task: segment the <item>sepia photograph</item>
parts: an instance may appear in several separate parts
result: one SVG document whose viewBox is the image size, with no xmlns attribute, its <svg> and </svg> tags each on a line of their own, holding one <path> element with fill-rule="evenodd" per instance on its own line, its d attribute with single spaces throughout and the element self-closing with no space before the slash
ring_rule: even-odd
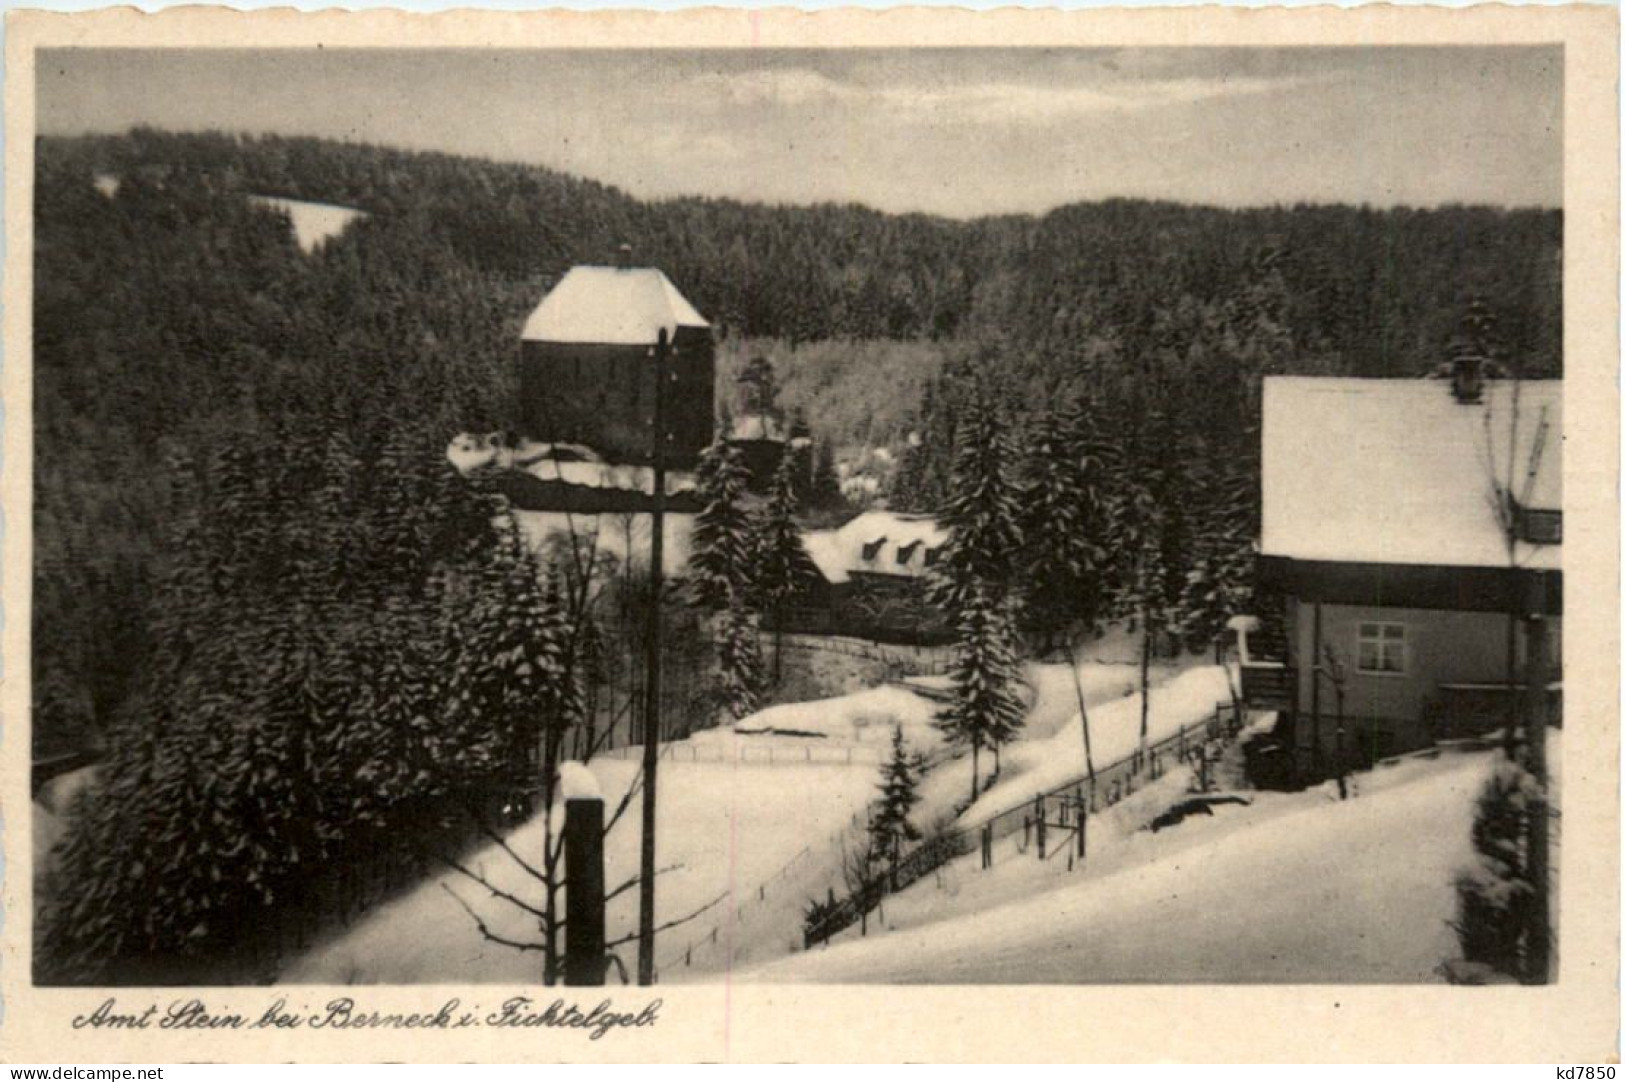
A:
<svg viewBox="0 0 1625 1082">
<path fill-rule="evenodd" d="M 888 47 L 281 47 L 243 37 L 226 47 L 49 46 L 33 54 L 29 280 L 31 419 L 27 859 L 27 963 L 34 988 L 77 990 L 91 1028 L 139 1024 L 130 988 L 332 989 L 488 986 L 551 1002 L 553 985 L 633 993 L 686 986 L 1551 986 L 1575 966 L 1561 913 L 1575 854 L 1565 848 L 1565 400 L 1565 45 L 1561 43 Z M 1583 720 L 1617 740 L 1617 709 Z"/>
</svg>

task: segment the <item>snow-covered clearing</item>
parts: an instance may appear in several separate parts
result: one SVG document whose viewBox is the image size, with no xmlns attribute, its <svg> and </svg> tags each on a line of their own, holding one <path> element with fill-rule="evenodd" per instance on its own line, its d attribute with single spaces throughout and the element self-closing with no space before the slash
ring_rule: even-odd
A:
<svg viewBox="0 0 1625 1082">
<path fill-rule="evenodd" d="M 352 207 L 273 196 L 251 195 L 247 198 L 252 203 L 281 212 L 287 216 L 291 224 L 297 244 L 306 254 L 312 253 L 326 241 L 340 234 L 355 220 L 366 216 L 366 212 Z"/>
<path fill-rule="evenodd" d="M 1256 793 L 1250 806 L 1222 805 L 1158 833 L 1138 829 L 1179 794 L 1189 775 L 1180 769 L 1090 822 L 1087 866 L 1068 872 L 1065 852 L 1043 863 L 1014 836 L 996 847 L 994 869 L 982 873 L 975 856 L 961 859 L 885 902 L 885 928 L 862 939 L 851 929 L 829 946 L 741 974 L 738 978 L 764 982 L 910 983 L 1233 982 L 1415 982 L 1437 980 L 1436 966 L 1455 954 L 1453 876 L 1471 858 L 1470 827 L 1475 799 L 1494 758 L 1494 752 L 1444 749 L 1357 774 L 1357 797 L 1339 803 L 1331 786 L 1296 794 Z"/>
</svg>

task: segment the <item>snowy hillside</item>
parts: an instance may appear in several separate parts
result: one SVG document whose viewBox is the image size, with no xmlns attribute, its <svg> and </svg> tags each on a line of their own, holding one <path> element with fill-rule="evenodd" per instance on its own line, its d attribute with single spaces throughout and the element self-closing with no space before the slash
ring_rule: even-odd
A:
<svg viewBox="0 0 1625 1082">
<path fill-rule="evenodd" d="M 660 771 L 659 864 L 675 867 L 657 879 L 658 919 L 668 922 L 722 898 L 701 919 L 661 937 L 660 963 L 679 957 L 688 937 L 707 935 L 711 928 L 723 923 L 742 953 L 748 946 L 734 930 L 740 907 L 759 902 L 758 886 L 806 863 L 798 854 L 812 842 L 825 843 L 870 796 L 873 788 L 874 764 L 791 766 L 677 763 Z M 537 941 L 536 920 L 449 869 L 372 912 L 345 933 L 313 949 L 282 973 L 281 983 L 386 983 L 541 982 L 541 956 L 486 941 L 447 887 L 476 909 L 495 934 L 523 941 Z M 501 888 L 539 906 L 542 891 L 494 845 L 469 858 L 468 865 Z M 637 804 L 607 839 L 606 876 L 610 889 L 635 872 L 638 862 Z M 591 765 L 611 811 L 636 774 L 636 763 L 600 760 Z M 607 914 L 607 935 L 613 940 L 636 928 L 637 892 L 631 889 L 613 900 Z M 543 820 L 539 817 L 509 836 L 510 845 L 529 860 L 541 861 Z M 777 954 L 788 950 L 790 932 L 752 922 L 753 933 L 769 937 Z M 629 965 L 635 958 L 635 946 L 618 952 Z"/>
<path fill-rule="evenodd" d="M 761 982 L 948 983 L 1177 982 L 1410 982 L 1438 980 L 1434 967 L 1455 954 L 1453 874 L 1470 860 L 1469 831 L 1475 799 L 1495 753 L 1447 750 L 1386 765 L 1357 778 L 1357 798 L 1342 803 L 1326 788 L 1293 794 L 1256 793 L 1250 806 L 1223 806 L 1157 833 L 1142 830 L 1153 806 L 1176 796 L 1186 776 L 1178 770 L 1147 790 L 1091 823 L 1089 860 L 1081 871 L 1018 853 L 1019 836 L 1000 844 L 992 871 L 982 872 L 969 856 L 885 902 L 886 929 L 861 938 L 849 930 L 830 947 L 796 955 L 740 977 Z"/>
<path fill-rule="evenodd" d="M 961 825 L 972 826 L 1032 800 L 1034 796 L 1070 782 L 1086 771 L 1081 720 L 1073 697 L 1066 722 L 1043 738 L 1041 728 L 1003 753 L 1000 779 L 960 819 Z M 1150 689 L 1148 717 L 1148 740 L 1152 743 L 1177 733 L 1182 726 L 1194 726 L 1211 716 L 1215 703 L 1230 700 L 1230 681 L 1223 667 L 1197 667 Z M 1085 694 L 1090 706 L 1090 735 L 1093 758 L 1097 768 L 1128 758 L 1138 746 L 1141 700 L 1136 688 L 1130 694 L 1103 702 Z"/>
<path fill-rule="evenodd" d="M 661 922 L 717 902 L 701 918 L 663 935 L 658 956 L 664 980 L 696 979 L 781 956 L 800 946 L 802 909 L 808 899 L 844 889 L 839 872 L 842 842 L 861 826 L 864 808 L 876 793 L 877 762 L 895 725 L 902 725 L 911 747 L 925 752 L 941 745 L 931 719 L 939 705 L 902 687 L 880 686 L 821 701 L 773 706 L 727 728 L 703 733 L 670 746 L 659 772 L 659 863 L 679 866 L 660 877 L 656 897 Z M 475 907 L 497 935 L 533 941 L 536 921 L 453 871 L 445 870 L 311 951 L 284 971 L 283 982 L 384 983 L 536 980 L 540 974 L 540 956 L 487 942 L 447 888 Z M 1034 666 L 1027 671 L 1035 694 L 1030 723 L 1033 735 L 1066 734 L 1064 717 L 1076 718 L 1076 690 L 1064 666 Z M 535 903 L 540 892 L 494 844 L 473 855 L 468 864 L 501 888 Z M 635 808 L 611 834 L 606 851 L 606 878 L 611 888 L 636 871 L 638 834 Z M 1083 665 L 1078 676 L 1092 709 L 1103 707 L 1133 688 L 1133 676 L 1122 666 Z M 600 758 L 590 764 L 611 809 L 637 773 L 637 762 Z M 943 762 L 929 777 L 942 780 L 939 814 L 968 784 L 969 759 Z M 607 918 L 611 940 L 635 925 L 636 891 L 615 898 Z M 542 823 L 539 817 L 508 836 L 510 845 L 528 858 L 540 859 Z M 778 752 L 791 747 L 817 748 L 810 761 L 780 754 L 767 764 L 739 750 L 769 747 Z M 852 749 L 849 763 L 838 753 Z"/>
</svg>

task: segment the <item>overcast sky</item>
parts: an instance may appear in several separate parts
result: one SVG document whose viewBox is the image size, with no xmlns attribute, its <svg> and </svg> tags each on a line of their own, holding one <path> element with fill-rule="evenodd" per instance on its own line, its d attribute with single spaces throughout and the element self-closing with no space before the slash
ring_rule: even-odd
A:
<svg viewBox="0 0 1625 1082">
<path fill-rule="evenodd" d="M 787 202 L 857 201 L 890 211 L 923 211 L 959 216 L 1047 209 L 1071 201 L 1128 195 L 1240 206 L 1301 201 L 1428 205 L 1450 202 L 1561 206 L 1562 190 L 1562 53 L 1558 47 L 1328 50 L 1261 49 L 732 51 L 669 52 L 58 50 L 39 54 L 39 128 L 49 134 L 126 130 L 132 126 L 307 134 L 537 163 L 612 183 L 640 196 L 697 194 Z"/>
</svg>

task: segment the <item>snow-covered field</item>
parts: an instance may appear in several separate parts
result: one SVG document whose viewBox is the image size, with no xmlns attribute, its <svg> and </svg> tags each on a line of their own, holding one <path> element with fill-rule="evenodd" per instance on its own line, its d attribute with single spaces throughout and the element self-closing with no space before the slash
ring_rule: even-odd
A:
<svg viewBox="0 0 1625 1082">
<path fill-rule="evenodd" d="M 975 857 L 964 858 L 885 902 L 885 927 L 863 939 L 850 930 L 830 946 L 751 970 L 737 978 L 765 982 L 911 983 L 1232 982 L 1415 982 L 1437 980 L 1436 966 L 1455 954 L 1453 876 L 1471 857 L 1469 834 L 1474 802 L 1495 753 L 1446 749 L 1431 757 L 1416 756 L 1356 777 L 1358 796 L 1340 803 L 1330 787 L 1294 794 L 1254 793 L 1250 806 L 1223 806 L 1158 833 L 1141 830 L 1154 810 L 1177 796 L 1188 775 L 1178 770 L 1092 822 L 1087 866 L 1068 872 L 1064 857 L 1041 863 L 1013 837 L 997 846 L 994 869 L 982 873 Z"/>
</svg>

